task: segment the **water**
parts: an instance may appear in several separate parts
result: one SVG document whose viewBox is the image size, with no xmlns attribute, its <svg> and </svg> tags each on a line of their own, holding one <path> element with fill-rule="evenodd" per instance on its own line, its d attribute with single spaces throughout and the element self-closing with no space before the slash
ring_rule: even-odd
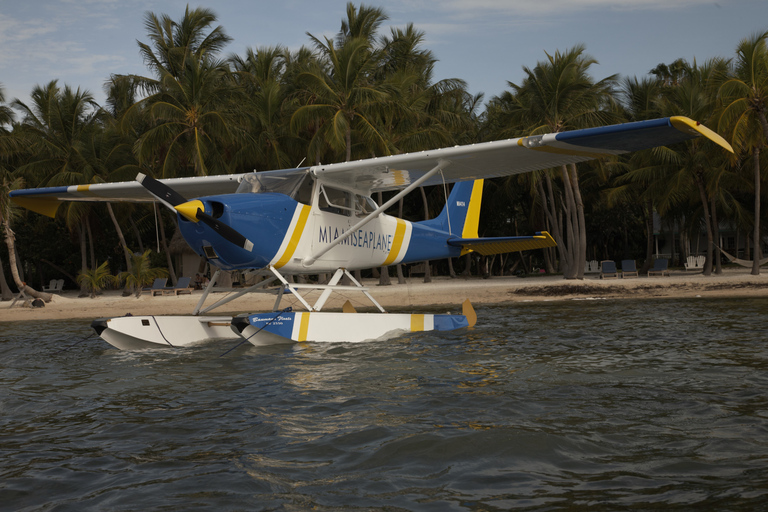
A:
<svg viewBox="0 0 768 512">
<path fill-rule="evenodd" d="M 269 348 L 243 347 L 219 358 L 233 343 L 210 343 L 188 349 L 120 352 L 93 338 L 57 354 L 57 350 L 89 335 L 88 321 L 0 324 L 0 510 L 388 510 L 465 511 L 524 510 L 702 510 L 766 510 L 768 502 L 768 299 L 547 302 L 477 308 L 479 323 L 473 331 L 411 335 L 377 344 L 310 344 Z"/>
</svg>

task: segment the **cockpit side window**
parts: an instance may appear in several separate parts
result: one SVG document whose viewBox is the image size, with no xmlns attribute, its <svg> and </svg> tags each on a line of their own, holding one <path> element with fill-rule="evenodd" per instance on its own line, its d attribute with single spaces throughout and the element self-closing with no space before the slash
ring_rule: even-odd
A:
<svg viewBox="0 0 768 512">
<path fill-rule="evenodd" d="M 320 210 L 343 215 L 349 216 L 352 210 L 350 206 L 350 193 L 343 190 L 334 188 L 321 184 L 318 199 L 318 206 Z"/>
<path fill-rule="evenodd" d="M 362 195 L 355 195 L 355 214 L 362 217 L 369 214 L 376 210 L 378 206 L 371 197 Z"/>
</svg>

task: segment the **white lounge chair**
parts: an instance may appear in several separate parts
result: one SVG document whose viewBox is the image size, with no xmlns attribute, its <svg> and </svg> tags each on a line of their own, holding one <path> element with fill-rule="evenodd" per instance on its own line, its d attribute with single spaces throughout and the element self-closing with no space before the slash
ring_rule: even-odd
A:
<svg viewBox="0 0 768 512">
<path fill-rule="evenodd" d="M 43 291 L 50 293 L 60 293 L 63 291 L 64 279 L 52 279 L 47 287 L 43 285 Z"/>
<path fill-rule="evenodd" d="M 688 256 L 685 265 L 686 270 L 690 270 L 692 271 L 699 270 L 703 270 L 704 264 L 706 261 L 706 256 Z"/>
</svg>

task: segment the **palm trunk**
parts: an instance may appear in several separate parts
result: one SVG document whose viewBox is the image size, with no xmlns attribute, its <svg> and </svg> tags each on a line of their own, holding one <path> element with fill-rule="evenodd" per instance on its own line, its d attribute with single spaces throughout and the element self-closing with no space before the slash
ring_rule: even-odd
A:
<svg viewBox="0 0 768 512">
<path fill-rule="evenodd" d="M 424 210 L 424 220 L 429 220 L 429 216 L 428 203 L 425 192 L 423 187 L 419 187 L 419 188 L 423 202 Z M 425 268 L 424 283 L 429 283 L 432 281 L 430 264 L 428 260 L 424 260 Z"/>
<path fill-rule="evenodd" d="M 586 261 L 586 255 L 587 241 L 585 220 L 583 200 L 580 191 L 578 172 L 575 164 L 570 164 L 571 170 L 571 177 L 576 207 L 576 211 L 578 223 L 578 246 L 576 254 L 576 267 L 577 279 L 583 279 Z"/>
<path fill-rule="evenodd" d="M 86 232 L 83 219 L 80 223 L 78 231 L 80 245 L 81 259 L 81 272 L 84 273 L 88 270 L 87 257 L 87 247 Z M 80 285 L 80 293 L 77 297 L 84 297 L 88 296 L 88 291 L 86 283 L 82 282 Z"/>
<path fill-rule="evenodd" d="M 350 125 L 349 124 L 345 133 L 346 153 L 346 160 L 344 161 L 349 162 L 351 159 L 351 145 L 352 147 L 351 138 L 351 122 Z"/>
<path fill-rule="evenodd" d="M 647 199 L 645 203 L 645 208 L 646 238 L 646 259 L 641 271 L 644 275 L 652 268 L 653 250 L 653 207 L 651 199 Z"/>
<path fill-rule="evenodd" d="M 717 241 L 717 245 L 719 248 L 720 244 L 719 225 L 718 221 L 717 216 L 716 204 L 714 196 L 710 199 L 711 205 L 711 214 L 713 234 L 713 240 Z M 714 270 L 716 275 L 722 274 L 722 268 L 720 255 L 720 251 L 713 248 Z"/>
<path fill-rule="evenodd" d="M 471 272 L 471 259 L 472 253 L 467 253 L 465 256 L 465 267 L 463 270 L 461 275 L 464 277 L 469 277 L 472 275 Z"/>
<path fill-rule="evenodd" d="M 542 207 L 548 221 L 552 227 L 551 234 L 555 240 L 557 245 L 557 251 L 560 257 L 560 265 L 563 272 L 564 276 L 571 265 L 570 256 L 564 239 L 563 224 L 558 216 L 557 207 L 554 198 L 553 189 L 549 173 L 545 171 L 544 175 L 547 186 L 546 194 L 540 179 L 536 183 L 542 203 Z"/>
<path fill-rule="evenodd" d="M 134 221 L 132 215 L 129 218 L 131 224 L 131 228 L 137 241 L 138 248 L 138 252 L 142 254 L 145 252 L 142 239 L 139 230 Z"/>
<path fill-rule="evenodd" d="M 696 173 L 696 182 L 698 186 L 700 197 L 702 204 L 704 219 L 707 235 L 707 248 L 706 261 L 703 272 L 704 276 L 710 276 L 712 272 L 713 254 L 713 238 L 710 213 L 703 178 L 700 173 Z"/>
<path fill-rule="evenodd" d="M 122 231 L 114 213 L 113 209 L 110 202 L 106 203 L 108 212 L 117 232 L 120 243 L 124 251 L 124 256 L 126 260 L 127 269 L 128 273 L 132 271 L 132 264 L 131 251 L 128 249 L 127 244 Z"/>
<path fill-rule="evenodd" d="M 758 146 L 753 149 L 753 163 L 755 186 L 755 203 L 754 226 L 753 238 L 754 242 L 754 248 L 753 263 L 751 275 L 760 275 L 761 246 L 760 231 L 760 162 L 759 164 L 760 150 Z M 768 129 L 764 128 L 766 136 L 768 136 Z"/>
<path fill-rule="evenodd" d="M 452 258 L 448 258 L 447 261 L 448 261 L 449 275 L 452 278 L 456 278 L 456 275 L 454 267 L 453 268 Z"/>
<path fill-rule="evenodd" d="M 562 165 L 561 170 L 565 199 L 564 209 L 565 213 L 565 222 L 567 241 L 567 251 L 569 255 L 569 264 L 563 275 L 567 279 L 576 279 L 578 276 L 577 264 L 578 266 L 578 250 L 579 230 L 576 204 L 573 189 L 568 170 L 566 165 Z"/>
<path fill-rule="evenodd" d="M 168 249 L 165 233 L 164 224 L 162 217 L 161 212 L 158 214 L 159 218 L 159 226 L 161 238 L 161 243 L 164 251 L 166 255 L 167 264 L 169 272 L 169 276 L 174 286 L 175 286 L 178 280 L 176 275 L 171 256 Z M 154 208 L 159 208 L 158 203 L 154 203 Z"/>
<path fill-rule="evenodd" d="M 3 225 L 5 234 L 5 238 L 9 256 L 9 263 L 11 270 L 11 274 L 18 289 L 28 295 L 34 298 L 39 298 L 45 301 L 46 303 L 52 301 L 52 295 L 48 293 L 38 292 L 24 283 L 21 278 L 18 269 L 17 262 L 18 260 L 15 247 L 15 235 L 10 225 L 10 221 L 6 218 L 3 219 Z"/>
<path fill-rule="evenodd" d="M 95 270 L 98 266 L 96 262 L 95 251 L 95 244 L 93 236 L 90 222 L 88 217 L 86 216 L 85 220 L 85 224 L 87 229 L 88 240 L 90 244 L 90 250 L 89 252 L 91 264 L 91 269 Z"/>
<path fill-rule="evenodd" d="M 4 272 L 4 268 L 2 260 L 0 258 L 0 293 L 1 291 L 0 299 L 4 301 L 13 300 L 13 293 L 8 284 Z"/>
</svg>

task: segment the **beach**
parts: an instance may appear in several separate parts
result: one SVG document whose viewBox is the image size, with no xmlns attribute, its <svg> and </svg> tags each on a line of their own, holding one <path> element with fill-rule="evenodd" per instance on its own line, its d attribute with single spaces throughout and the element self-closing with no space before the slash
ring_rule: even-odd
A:
<svg viewBox="0 0 768 512">
<path fill-rule="evenodd" d="M 396 277 L 390 286 L 379 286 L 377 280 L 364 280 L 363 285 L 369 289 L 369 293 L 386 309 L 391 309 L 448 306 L 455 310 L 467 298 L 474 304 L 505 304 L 518 302 L 596 299 L 755 297 L 768 295 L 768 272 L 753 277 L 748 268 L 725 268 L 721 275 L 705 276 L 699 272 L 672 271 L 670 277 L 649 277 L 601 279 L 596 275 L 588 275 L 582 280 L 564 280 L 561 275 L 527 277 L 455 278 L 437 277 L 430 283 L 424 283 L 422 278 L 408 280 L 407 284 L 397 284 Z M 11 308 L 12 301 L 0 302 L 0 322 L 112 317 L 127 315 L 170 315 L 191 314 L 204 293 L 198 289 L 189 294 L 156 296 L 144 292 L 138 299 L 135 295 L 123 296 L 121 291 L 107 291 L 93 299 L 89 297 L 80 298 L 78 290 L 66 290 L 60 294 L 55 294 L 50 302 L 39 308 L 25 307 L 19 301 Z M 270 293 L 248 294 L 218 308 L 213 314 L 233 314 L 273 310 L 276 294 Z M 372 311 L 374 306 L 360 293 L 334 294 L 324 310 L 339 310 L 347 299 L 360 311 Z M 280 307 L 292 306 L 296 309 L 303 309 L 296 298 L 286 293 Z M 208 306 L 225 297 L 228 293 L 214 290 L 204 303 Z M 319 296 L 319 292 L 312 291 L 305 297 L 311 304 Z"/>
</svg>

